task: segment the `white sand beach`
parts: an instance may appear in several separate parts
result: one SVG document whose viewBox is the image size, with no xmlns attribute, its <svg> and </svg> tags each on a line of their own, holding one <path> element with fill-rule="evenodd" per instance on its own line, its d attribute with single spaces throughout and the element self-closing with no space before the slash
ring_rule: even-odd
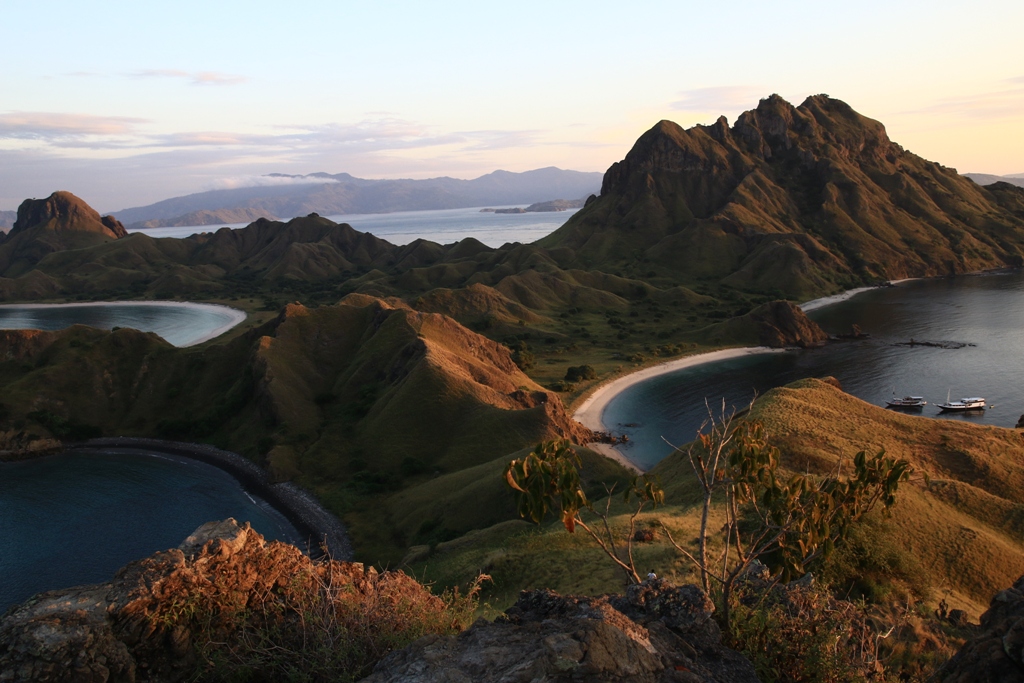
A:
<svg viewBox="0 0 1024 683">
<path fill-rule="evenodd" d="M 848 300 L 856 295 L 877 288 L 875 287 L 862 287 L 844 291 L 838 294 L 813 300 L 798 305 L 805 313 Z"/>
<path fill-rule="evenodd" d="M 590 394 L 574 412 L 573 418 L 590 429 L 597 431 L 608 431 L 609 429 L 602 420 L 604 410 L 614 397 L 631 386 L 657 376 L 707 363 L 758 354 L 780 353 L 786 350 L 766 347 L 745 347 L 726 349 L 683 357 L 637 371 L 614 379 L 600 386 Z M 638 472 L 643 470 L 610 444 L 591 443 L 588 447 L 617 461 Z"/>
<path fill-rule="evenodd" d="M 858 294 L 878 288 L 880 286 L 873 286 L 871 287 L 864 287 L 847 290 L 838 294 L 809 301 L 799 305 L 805 313 L 848 300 Z M 924 278 L 907 278 L 903 279 L 889 281 L 887 285 L 881 285 L 882 287 L 887 286 L 893 286 L 908 282 L 919 280 Z"/>
<path fill-rule="evenodd" d="M 764 347 L 745 347 L 721 350 L 689 356 L 646 368 L 614 379 L 598 387 L 577 408 L 572 417 L 591 430 L 607 432 L 609 428 L 602 420 L 604 409 L 619 393 L 636 384 L 656 376 L 712 362 L 756 354 L 784 352 L 786 350 Z M 848 300 L 856 295 L 877 287 L 862 287 L 845 291 L 838 294 L 805 302 L 799 306 L 805 313 Z M 587 446 L 637 472 L 643 471 L 611 444 L 592 443 Z M 909 278 L 889 283 L 895 285 L 919 278 Z"/>
</svg>

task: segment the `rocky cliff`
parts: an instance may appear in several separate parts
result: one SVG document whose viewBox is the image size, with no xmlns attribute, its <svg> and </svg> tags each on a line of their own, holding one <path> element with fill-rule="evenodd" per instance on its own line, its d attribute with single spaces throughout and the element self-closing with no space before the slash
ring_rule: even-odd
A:
<svg viewBox="0 0 1024 683">
<path fill-rule="evenodd" d="M 976 635 L 948 662 L 932 678 L 939 683 L 964 683 L 991 682 L 1007 683 L 1024 681 L 1024 577 L 1020 577 L 1012 587 L 1001 591 L 993 597 L 989 609 L 981 617 L 981 622 Z"/>
<path fill-rule="evenodd" d="M 824 95 L 811 96 L 796 108 L 775 94 L 741 115 L 731 128 L 723 117 L 712 125 L 685 129 L 663 120 L 642 136 L 622 161 L 612 165 L 605 176 L 601 194 L 540 245 L 573 249 L 577 263 L 593 268 L 615 268 L 672 273 L 684 283 L 709 280 L 744 289 L 781 292 L 792 298 L 811 298 L 819 292 L 886 279 L 949 274 L 1024 263 L 1024 220 L 1011 208 L 1024 190 L 1007 185 L 1002 193 L 983 188 L 949 168 L 921 159 L 890 140 L 882 124 L 858 114 L 847 104 Z"/>
<path fill-rule="evenodd" d="M 56 232 L 86 232 L 95 233 L 116 239 L 128 235 L 123 226 L 114 216 L 101 216 L 81 199 L 67 191 L 58 191 L 43 199 L 26 199 L 18 208 L 17 217 L 10 231 L 11 237 L 31 229 L 39 227 Z"/>
</svg>

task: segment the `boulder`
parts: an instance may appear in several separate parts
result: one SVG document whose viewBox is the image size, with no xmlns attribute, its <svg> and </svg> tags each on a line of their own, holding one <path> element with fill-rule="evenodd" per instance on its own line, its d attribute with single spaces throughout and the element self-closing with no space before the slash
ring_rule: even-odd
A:
<svg viewBox="0 0 1024 683">
<path fill-rule="evenodd" d="M 988 609 L 981 617 L 977 635 L 967 642 L 932 678 L 938 683 L 976 683 L 982 681 L 1005 683 L 1024 681 L 1024 575 L 1011 588 L 1001 591 L 994 596 Z"/>
<path fill-rule="evenodd" d="M 567 681 L 653 683 L 676 681 L 691 683 L 752 683 L 758 680 L 750 661 L 721 645 L 721 633 L 712 618 L 713 604 L 705 593 L 695 586 L 676 587 L 664 580 L 653 579 L 629 588 L 625 596 L 585 597 L 563 596 L 548 590 L 524 591 L 517 602 L 493 623 L 480 619 L 459 636 L 428 636 L 384 658 L 363 683 L 428 683 L 484 681 L 522 682 L 543 681 Z"/>
</svg>

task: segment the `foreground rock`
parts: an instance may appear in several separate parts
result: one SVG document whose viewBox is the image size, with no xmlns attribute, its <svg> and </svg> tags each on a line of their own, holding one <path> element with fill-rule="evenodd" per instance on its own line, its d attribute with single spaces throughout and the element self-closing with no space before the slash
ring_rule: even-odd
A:
<svg viewBox="0 0 1024 683">
<path fill-rule="evenodd" d="M 1011 588 L 1001 591 L 994 596 L 988 610 L 981 617 L 979 634 L 964 645 L 957 654 L 936 673 L 933 680 L 942 683 L 1018 683 L 1024 680 L 1024 575 Z"/>
<path fill-rule="evenodd" d="M 291 544 L 267 542 L 248 526 L 229 520 L 204 524 L 178 547 L 125 566 L 110 583 L 45 592 L 8 611 L 0 622 L 0 682 L 29 681 L 90 683 L 185 680 L 193 678 L 217 656 L 243 679 L 248 661 L 240 656 L 245 635 L 273 633 L 281 650 L 295 647 L 291 640 L 310 637 L 298 620 L 328 594 L 347 608 L 330 613 L 336 619 L 349 612 L 383 637 L 394 635 L 378 615 L 391 615 L 387 607 L 399 605 L 403 615 L 443 614 L 445 605 L 414 580 L 399 572 L 380 574 L 357 563 L 312 561 Z M 263 661 L 256 670 L 273 681 L 274 663 Z"/>
<path fill-rule="evenodd" d="M 562 596 L 547 590 L 524 591 L 517 603 L 493 623 L 482 619 L 458 636 L 427 636 L 385 658 L 363 683 L 437 683 L 481 681 L 523 682 L 567 681 L 652 683 L 674 681 L 693 683 L 734 683 L 758 681 L 752 665 L 739 654 L 722 646 L 719 628 L 711 618 L 714 605 L 701 590 L 693 586 L 675 587 L 660 579 L 629 587 L 625 596 L 593 598 Z"/>
</svg>

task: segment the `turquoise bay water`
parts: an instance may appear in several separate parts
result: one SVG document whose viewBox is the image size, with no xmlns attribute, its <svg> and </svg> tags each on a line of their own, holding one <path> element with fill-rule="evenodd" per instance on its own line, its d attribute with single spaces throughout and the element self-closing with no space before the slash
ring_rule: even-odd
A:
<svg viewBox="0 0 1024 683">
<path fill-rule="evenodd" d="M 286 518 L 262 500 L 248 495 L 230 475 L 205 463 L 162 455 L 138 453 L 61 454 L 24 462 L 0 463 L 0 612 L 40 591 L 109 580 L 123 564 L 176 546 L 203 522 L 233 517 L 240 522 L 250 521 L 254 529 L 269 539 L 300 543 L 299 534 Z"/>
<path fill-rule="evenodd" d="M 108 330 L 114 327 L 125 327 L 156 333 L 175 346 L 190 346 L 222 333 L 244 320 L 245 314 L 241 311 L 223 306 L 166 302 L 147 304 L 124 303 L 53 305 L 0 305 L 0 329 L 26 329 L 59 330 L 75 324 L 81 324 Z"/>
<path fill-rule="evenodd" d="M 491 247 L 498 247 L 507 242 L 529 243 L 544 237 L 563 225 L 575 211 L 525 213 L 521 214 L 500 214 L 481 212 L 479 208 L 401 212 L 382 214 L 348 214 L 326 216 L 332 221 L 349 224 L 357 230 L 371 233 L 396 245 L 408 244 L 416 239 L 424 239 L 443 244 L 449 244 L 467 237 L 472 237 Z M 213 232 L 222 227 L 237 228 L 246 227 L 246 223 L 235 224 L 146 229 L 133 229 L 128 232 L 141 232 L 154 237 L 182 238 L 204 232 Z M 508 208 L 497 206 L 490 208 Z"/>
<path fill-rule="evenodd" d="M 707 413 L 704 400 L 719 408 L 724 397 L 730 406 L 745 407 L 754 395 L 805 377 L 835 376 L 847 392 L 881 406 L 894 393 L 923 395 L 930 404 L 918 414 L 940 418 L 936 403 L 945 401 L 948 390 L 954 399 L 965 396 L 983 396 L 995 407 L 980 414 L 942 414 L 941 419 L 955 419 L 1012 428 L 1024 411 L 1024 272 L 1015 273 L 908 282 L 895 287 L 870 290 L 846 301 L 808 313 L 827 331 L 834 334 L 849 332 L 851 324 L 857 324 L 872 338 L 831 344 L 823 348 L 753 356 L 711 363 L 652 378 L 623 391 L 606 406 L 602 420 L 613 431 L 627 434 L 631 441 L 619 450 L 643 467 L 651 467 L 672 451 L 662 437 L 678 445 L 692 440 Z M 949 341 L 973 344 L 960 349 L 893 346 L 912 338 L 918 341 Z"/>
</svg>

